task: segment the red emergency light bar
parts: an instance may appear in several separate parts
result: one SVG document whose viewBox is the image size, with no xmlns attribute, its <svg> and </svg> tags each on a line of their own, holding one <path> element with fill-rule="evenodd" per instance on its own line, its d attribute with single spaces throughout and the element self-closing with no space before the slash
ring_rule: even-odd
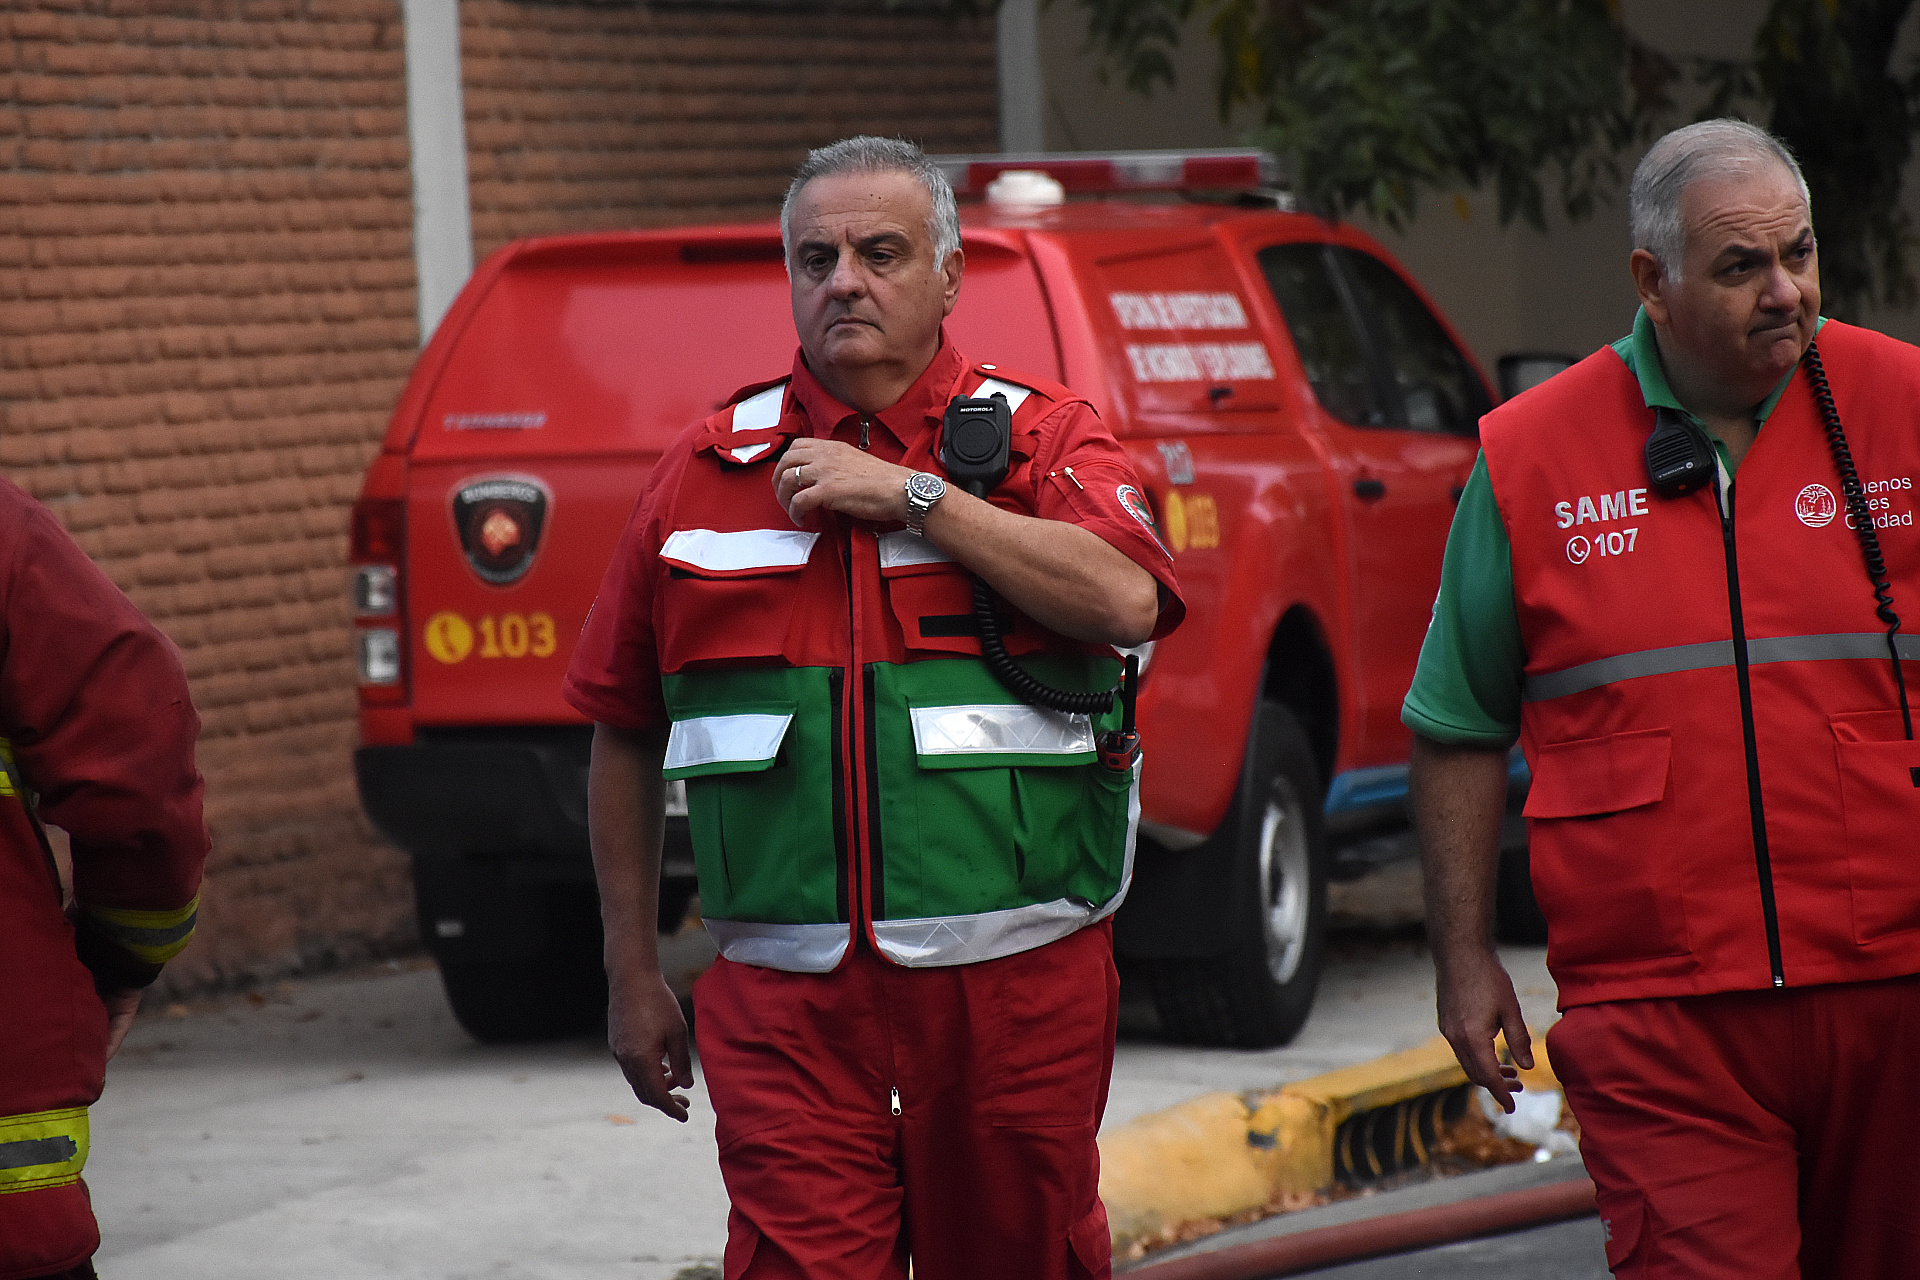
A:
<svg viewBox="0 0 1920 1280">
<path fill-rule="evenodd" d="M 992 180 L 1008 170 L 1038 170 L 1057 180 L 1067 193 L 1089 194 L 1193 190 L 1241 190 L 1276 186 L 1280 177 L 1273 157 L 1261 150 L 1203 149 L 1186 151 L 1067 152 L 978 155 L 937 155 L 928 157 L 944 171 L 959 197 L 982 197 Z"/>
</svg>

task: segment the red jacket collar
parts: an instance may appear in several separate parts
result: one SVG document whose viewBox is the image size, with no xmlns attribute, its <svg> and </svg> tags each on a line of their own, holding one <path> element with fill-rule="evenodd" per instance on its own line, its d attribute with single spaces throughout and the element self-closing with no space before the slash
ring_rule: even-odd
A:
<svg viewBox="0 0 1920 1280">
<path fill-rule="evenodd" d="M 796 351 L 791 385 L 794 398 L 805 417 L 810 434 L 819 437 L 831 436 L 847 419 L 878 421 L 906 450 L 924 439 L 929 428 L 937 426 L 969 365 L 942 329 L 940 347 L 928 366 L 896 403 L 874 414 L 861 414 L 841 403 L 824 388 L 807 367 L 803 352 Z"/>
</svg>

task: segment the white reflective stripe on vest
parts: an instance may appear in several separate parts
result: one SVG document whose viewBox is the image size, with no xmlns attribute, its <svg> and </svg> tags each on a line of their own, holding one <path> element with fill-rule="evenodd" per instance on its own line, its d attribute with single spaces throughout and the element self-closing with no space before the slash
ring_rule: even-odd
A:
<svg viewBox="0 0 1920 1280">
<path fill-rule="evenodd" d="M 881 568 L 885 570 L 921 564 L 953 562 L 953 558 L 925 538 L 903 530 L 879 534 L 878 541 Z"/>
<path fill-rule="evenodd" d="M 946 756 L 975 754 L 1022 754 L 1051 755 L 1092 753 L 1096 747 L 1089 717 L 1038 708 L 1022 704 L 977 704 L 910 708 L 916 753 L 923 756 Z"/>
<path fill-rule="evenodd" d="M 779 423 L 787 383 L 782 382 L 734 405 L 731 421 L 731 431 L 738 432 L 771 429 Z"/>
<path fill-rule="evenodd" d="M 805 564 L 820 534 L 793 530 L 765 529 L 725 532 L 703 529 L 677 530 L 668 537 L 660 552 L 661 557 L 712 572 L 800 567 Z"/>
<path fill-rule="evenodd" d="M 784 714 L 740 714 L 702 717 L 676 721 L 672 724 L 663 769 L 683 769 L 724 762 L 748 762 L 769 761 L 775 757 L 793 718 L 792 713 Z"/>
<path fill-rule="evenodd" d="M 987 398 L 997 393 L 1006 396 L 1010 411 L 1017 411 L 1026 398 L 1033 394 L 1031 389 L 995 378 L 985 379 L 970 395 L 974 398 Z"/>
<path fill-rule="evenodd" d="M 1539 702 L 1587 691 L 1623 680 L 1736 665 L 1731 640 L 1672 646 L 1611 656 L 1526 678 L 1521 692 L 1524 702 Z M 1889 659 L 1887 638 L 1884 632 L 1864 632 L 1747 639 L 1748 663 L 1755 666 L 1781 662 Z M 1899 635 L 1895 640 L 1902 660 L 1920 660 L 1920 636 Z"/>
<path fill-rule="evenodd" d="M 850 925 L 842 923 L 806 924 L 780 924 L 731 921 L 708 917 L 702 922 L 722 955 L 732 962 L 791 972 L 822 973 L 833 971 L 844 955 L 850 942 Z"/>
</svg>

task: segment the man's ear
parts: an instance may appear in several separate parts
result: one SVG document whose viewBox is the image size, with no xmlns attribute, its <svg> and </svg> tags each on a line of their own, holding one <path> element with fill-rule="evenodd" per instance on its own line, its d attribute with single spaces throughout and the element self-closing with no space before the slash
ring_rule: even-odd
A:
<svg viewBox="0 0 1920 1280">
<path fill-rule="evenodd" d="M 1662 264 L 1650 251 L 1636 248 L 1631 255 L 1629 265 L 1641 303 L 1651 320 L 1658 325 L 1665 325 L 1669 318 L 1665 291 L 1668 284 Z"/>
<path fill-rule="evenodd" d="M 945 260 L 940 269 L 944 284 L 944 315 L 950 315 L 956 304 L 964 268 L 964 253 L 956 248 Z"/>
</svg>

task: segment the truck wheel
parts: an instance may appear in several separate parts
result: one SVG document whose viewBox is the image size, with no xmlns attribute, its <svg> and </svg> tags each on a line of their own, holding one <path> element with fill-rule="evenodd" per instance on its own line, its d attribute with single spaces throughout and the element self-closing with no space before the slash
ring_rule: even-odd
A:
<svg viewBox="0 0 1920 1280">
<path fill-rule="evenodd" d="M 1256 712 L 1241 781 L 1226 821 L 1213 838 L 1236 841 L 1233 883 L 1223 887 L 1219 906 L 1235 942 L 1216 958 L 1159 961 L 1150 967 L 1150 983 L 1163 1030 L 1176 1039 L 1196 1044 L 1261 1048 L 1289 1043 L 1311 1011 L 1324 958 L 1327 905 L 1327 856 L 1320 804 L 1318 770 L 1308 741 L 1292 711 L 1279 703 L 1263 700 Z"/>
<path fill-rule="evenodd" d="M 1502 942 L 1525 945 L 1547 945 L 1547 923 L 1536 899 L 1531 881 L 1529 857 L 1523 831 L 1519 844 L 1504 843 L 1500 851 L 1496 888 L 1495 915 L 1496 935 Z"/>
<path fill-rule="evenodd" d="M 442 982 L 457 1022 L 481 1043 L 501 1044 L 566 1038 L 589 1033 L 601 1025 L 606 1013 L 608 990 L 603 966 L 597 904 L 590 890 L 581 895 L 556 893 L 548 908 L 552 925 L 545 948 L 526 960 L 440 962 Z"/>
</svg>

